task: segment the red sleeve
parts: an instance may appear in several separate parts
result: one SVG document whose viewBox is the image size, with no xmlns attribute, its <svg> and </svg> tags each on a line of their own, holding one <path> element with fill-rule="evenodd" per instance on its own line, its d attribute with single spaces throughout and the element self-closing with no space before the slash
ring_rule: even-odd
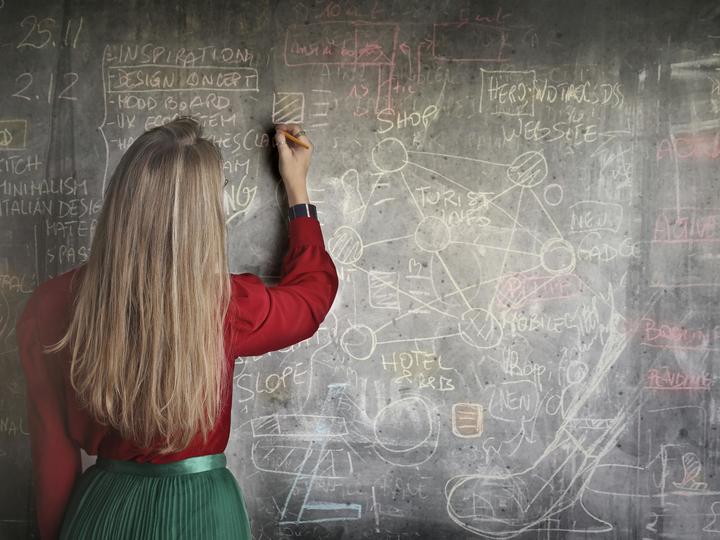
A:
<svg viewBox="0 0 720 540">
<path fill-rule="evenodd" d="M 38 524 L 40 535 L 43 540 L 57 539 L 67 504 L 76 479 L 81 472 L 81 460 L 79 448 L 66 432 L 66 411 L 63 382 L 62 365 L 55 355 L 43 355 L 37 314 L 32 296 L 15 326 L 19 353 L 26 380 L 26 399 Z"/>
<path fill-rule="evenodd" d="M 232 350 L 234 356 L 256 356 L 300 342 L 312 336 L 317 330 L 332 306 L 338 287 L 338 278 L 335 266 L 325 247 L 320 225 L 317 219 L 312 217 L 298 217 L 290 221 L 288 250 L 282 262 L 282 276 L 278 285 L 268 287 L 254 273 L 231 274 L 233 294 L 230 310 L 233 329 Z"/>
</svg>

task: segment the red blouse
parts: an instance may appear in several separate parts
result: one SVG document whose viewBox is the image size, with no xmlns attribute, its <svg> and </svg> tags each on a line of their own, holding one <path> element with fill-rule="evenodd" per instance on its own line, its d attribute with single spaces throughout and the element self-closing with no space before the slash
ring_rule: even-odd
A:
<svg viewBox="0 0 720 540">
<path fill-rule="evenodd" d="M 70 279 L 81 265 L 41 284 L 30 297 L 16 325 L 19 353 L 27 384 L 27 406 L 39 529 L 43 539 L 57 538 L 67 502 L 81 469 L 80 447 L 88 454 L 114 459 L 158 463 L 171 462 L 195 456 L 224 452 L 229 438 L 232 392 L 232 377 L 227 381 L 228 391 L 222 413 L 203 446 L 200 433 L 188 448 L 175 454 L 160 455 L 121 438 L 117 432 L 92 420 L 79 406 L 69 381 L 69 355 L 66 350 L 45 357 L 40 346 L 55 343 L 68 327 L 71 303 Z M 319 221 L 311 217 L 298 217 L 290 221 L 288 250 L 282 262 L 282 278 L 277 286 L 268 287 L 256 276 L 249 273 L 231 274 L 232 299 L 225 321 L 225 339 L 226 359 L 233 366 L 236 357 L 261 355 L 307 339 L 315 333 L 330 309 L 338 289 L 338 279 L 335 267 L 325 248 Z"/>
</svg>

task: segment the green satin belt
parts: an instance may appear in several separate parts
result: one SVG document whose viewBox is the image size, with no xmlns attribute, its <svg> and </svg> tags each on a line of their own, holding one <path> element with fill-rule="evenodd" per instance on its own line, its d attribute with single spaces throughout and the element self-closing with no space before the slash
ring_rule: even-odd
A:
<svg viewBox="0 0 720 540">
<path fill-rule="evenodd" d="M 213 454 L 193 457 L 174 462 L 158 464 L 152 463 L 143 463 L 127 460 L 117 460 L 98 457 L 95 465 L 99 468 L 112 472 L 153 477 L 165 477 L 197 473 L 226 467 L 226 457 L 224 453 Z"/>
</svg>

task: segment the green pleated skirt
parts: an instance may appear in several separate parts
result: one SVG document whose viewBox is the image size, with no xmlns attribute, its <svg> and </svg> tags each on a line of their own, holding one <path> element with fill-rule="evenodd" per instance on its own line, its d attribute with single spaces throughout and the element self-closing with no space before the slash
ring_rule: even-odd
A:
<svg viewBox="0 0 720 540">
<path fill-rule="evenodd" d="M 60 540 L 126 540 L 198 540 L 223 540 L 228 539 L 251 540 L 249 522 L 240 488 L 231 471 L 227 467 L 224 453 L 195 457 L 167 464 L 156 464 L 111 460 L 100 458 L 82 474 L 76 483 L 64 517 L 60 535 Z"/>
</svg>

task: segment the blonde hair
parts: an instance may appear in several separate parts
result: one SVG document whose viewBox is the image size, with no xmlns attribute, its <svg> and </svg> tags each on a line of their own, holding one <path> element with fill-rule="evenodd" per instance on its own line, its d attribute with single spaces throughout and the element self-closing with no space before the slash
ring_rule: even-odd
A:
<svg viewBox="0 0 720 540">
<path fill-rule="evenodd" d="M 231 287 L 227 264 L 222 158 L 219 148 L 203 137 L 199 124 L 191 118 L 183 117 L 143 133 L 123 155 L 110 180 L 74 304 L 73 317 L 66 334 L 46 352 L 52 352 L 72 344 L 70 379 L 81 403 L 99 423 L 110 426 L 142 448 L 152 448 L 164 454 L 186 448 L 199 431 L 205 440 L 220 414 L 228 385 L 224 383 L 228 369 L 223 340 L 224 319 L 230 301 Z"/>
</svg>

